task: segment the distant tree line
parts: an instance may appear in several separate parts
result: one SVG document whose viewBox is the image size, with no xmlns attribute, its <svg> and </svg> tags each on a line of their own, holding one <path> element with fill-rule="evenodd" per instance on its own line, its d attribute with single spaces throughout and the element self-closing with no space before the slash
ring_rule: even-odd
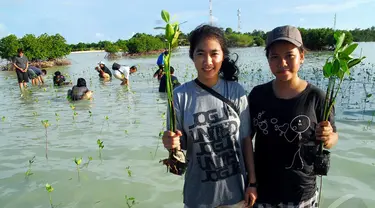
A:
<svg viewBox="0 0 375 208">
<path fill-rule="evenodd" d="M 139 53 L 161 49 L 166 47 L 165 40 L 163 35 L 158 35 L 154 36 L 142 33 L 138 33 L 128 40 L 119 40 L 115 42 L 105 41 L 101 41 L 97 43 L 85 43 L 71 44 L 70 46 L 72 51 L 97 50 L 104 50 L 110 53 L 113 52 L 119 52 L 121 51 L 131 53 Z M 333 49 L 335 42 L 333 35 L 335 30 L 329 28 L 309 29 L 299 28 L 301 32 L 304 42 L 306 48 L 310 50 L 326 50 Z M 226 38 L 230 47 L 241 47 L 264 46 L 266 39 L 266 32 L 259 30 L 255 30 L 251 32 L 242 33 L 234 31 L 230 28 L 221 28 L 225 33 Z M 342 30 L 340 31 L 346 33 L 345 43 L 356 42 L 366 42 L 375 41 L 375 26 L 367 29 Z M 182 33 L 179 38 L 179 46 L 189 46 L 188 38 L 189 34 Z"/>
<path fill-rule="evenodd" d="M 9 61 L 15 56 L 17 55 L 17 49 L 22 48 L 25 54 L 30 61 L 40 61 L 53 60 L 61 58 L 71 53 L 70 46 L 66 43 L 66 39 L 59 34 L 49 35 L 45 33 L 37 37 L 31 34 L 27 34 L 20 39 L 13 35 L 9 35 L 1 39 L 0 40 L 0 57 Z"/>
<path fill-rule="evenodd" d="M 118 52 L 130 53 L 130 54 L 147 52 L 151 51 L 155 51 L 166 48 L 166 42 L 163 34 L 155 36 L 143 33 L 137 33 L 131 38 L 127 40 L 120 39 L 115 42 L 107 41 L 100 41 L 97 43 L 89 43 L 67 44 L 65 38 L 59 34 L 53 35 L 43 34 L 37 37 L 31 34 L 28 34 L 19 39 L 14 35 L 10 35 L 5 37 L 0 40 L 0 58 L 9 60 L 16 55 L 18 48 L 23 48 L 27 57 L 31 60 L 51 60 L 61 58 L 67 55 L 72 51 L 100 50 L 104 50 L 109 53 L 114 54 Z M 333 35 L 333 29 L 327 28 L 311 29 L 299 28 L 301 32 L 306 48 L 310 50 L 328 50 L 333 48 L 335 43 Z M 251 32 L 242 33 L 234 31 L 230 28 L 222 29 L 230 47 L 240 47 L 265 46 L 266 32 L 259 30 L 255 30 Z M 344 30 L 340 31 L 346 33 L 346 43 L 353 42 L 366 42 L 375 41 L 375 26 L 367 29 L 357 29 L 346 31 Z M 188 38 L 189 34 L 182 33 L 179 37 L 178 45 L 183 46 L 189 45 Z"/>
</svg>

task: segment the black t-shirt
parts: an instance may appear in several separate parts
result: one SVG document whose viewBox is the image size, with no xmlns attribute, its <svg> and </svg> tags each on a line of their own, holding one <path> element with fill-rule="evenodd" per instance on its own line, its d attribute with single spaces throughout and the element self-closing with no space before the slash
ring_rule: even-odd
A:
<svg viewBox="0 0 375 208">
<path fill-rule="evenodd" d="M 166 92 L 166 75 L 163 75 L 160 81 L 159 86 L 159 92 Z M 172 75 L 171 74 L 172 86 L 173 84 L 173 89 L 181 85 L 178 80 L 177 77 L 176 77 Z"/>
<path fill-rule="evenodd" d="M 272 82 L 257 86 L 253 89 L 248 97 L 252 128 L 256 134 L 254 155 L 256 176 L 258 185 L 258 197 L 257 202 L 274 204 L 283 203 L 297 203 L 312 198 L 316 190 L 316 177 L 313 172 L 313 165 L 314 157 L 318 149 L 319 142 L 316 141 L 315 133 L 316 125 L 323 120 L 323 115 L 325 94 L 322 90 L 309 83 L 304 91 L 297 96 L 291 99 L 281 99 L 276 97 L 273 91 Z M 334 109 L 331 114 L 330 121 L 335 132 L 336 130 L 334 119 Z"/>
</svg>

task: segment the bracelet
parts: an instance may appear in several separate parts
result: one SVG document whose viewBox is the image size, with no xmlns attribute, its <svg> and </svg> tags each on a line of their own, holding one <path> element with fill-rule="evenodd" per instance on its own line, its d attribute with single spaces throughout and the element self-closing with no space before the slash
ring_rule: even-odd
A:
<svg viewBox="0 0 375 208">
<path fill-rule="evenodd" d="M 256 189 L 257 185 L 256 183 L 255 183 L 249 183 L 247 187 L 255 187 Z"/>
</svg>

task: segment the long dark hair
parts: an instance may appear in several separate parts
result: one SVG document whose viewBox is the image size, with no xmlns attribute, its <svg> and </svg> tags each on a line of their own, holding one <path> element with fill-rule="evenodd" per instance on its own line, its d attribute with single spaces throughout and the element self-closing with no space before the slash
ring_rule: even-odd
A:
<svg viewBox="0 0 375 208">
<path fill-rule="evenodd" d="M 201 40 L 208 38 L 213 38 L 217 40 L 220 44 L 224 54 L 224 60 L 223 60 L 219 75 L 221 77 L 225 80 L 232 81 L 238 81 L 239 68 L 237 67 L 236 62 L 238 59 L 238 53 L 236 60 L 232 60 L 229 56 L 230 54 L 223 30 L 217 27 L 209 25 L 200 25 L 190 33 L 189 38 L 190 46 L 189 53 L 189 57 L 193 60 L 194 51 Z"/>
</svg>

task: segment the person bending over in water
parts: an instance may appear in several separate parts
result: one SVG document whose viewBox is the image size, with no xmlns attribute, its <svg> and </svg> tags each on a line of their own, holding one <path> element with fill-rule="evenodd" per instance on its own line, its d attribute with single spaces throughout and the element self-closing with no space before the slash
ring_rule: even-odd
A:
<svg viewBox="0 0 375 208">
<path fill-rule="evenodd" d="M 99 65 L 95 68 L 99 73 L 99 77 L 104 79 L 107 80 L 112 78 L 112 74 L 110 70 L 108 68 L 103 61 L 101 61 L 97 64 Z"/>
<path fill-rule="evenodd" d="M 37 80 L 38 78 L 39 83 L 44 84 L 44 81 L 42 76 L 45 75 L 42 70 L 34 66 L 30 65 L 29 66 L 29 70 L 32 70 L 37 76 Z"/>
<path fill-rule="evenodd" d="M 125 65 L 121 65 L 117 63 L 114 63 L 112 67 L 114 75 L 114 77 L 122 81 L 121 85 L 129 85 L 129 75 L 134 73 L 137 71 L 137 67 L 136 66 L 132 66 L 130 67 Z"/>
<path fill-rule="evenodd" d="M 27 71 L 27 73 L 29 80 L 31 80 L 32 85 L 37 85 L 39 84 L 38 80 L 38 76 L 37 75 L 34 71 L 30 69 L 30 65 Z"/>
<path fill-rule="evenodd" d="M 61 73 L 60 71 L 56 71 L 54 74 L 55 76 L 53 77 L 53 81 L 55 86 L 59 86 L 68 85 L 72 83 L 70 82 L 65 82 L 65 78 Z"/>
<path fill-rule="evenodd" d="M 77 85 L 73 86 L 73 88 L 68 90 L 68 99 L 75 101 L 80 100 L 91 100 L 93 92 L 88 89 L 86 85 L 86 80 L 83 78 L 78 78 L 77 83 Z"/>
</svg>

